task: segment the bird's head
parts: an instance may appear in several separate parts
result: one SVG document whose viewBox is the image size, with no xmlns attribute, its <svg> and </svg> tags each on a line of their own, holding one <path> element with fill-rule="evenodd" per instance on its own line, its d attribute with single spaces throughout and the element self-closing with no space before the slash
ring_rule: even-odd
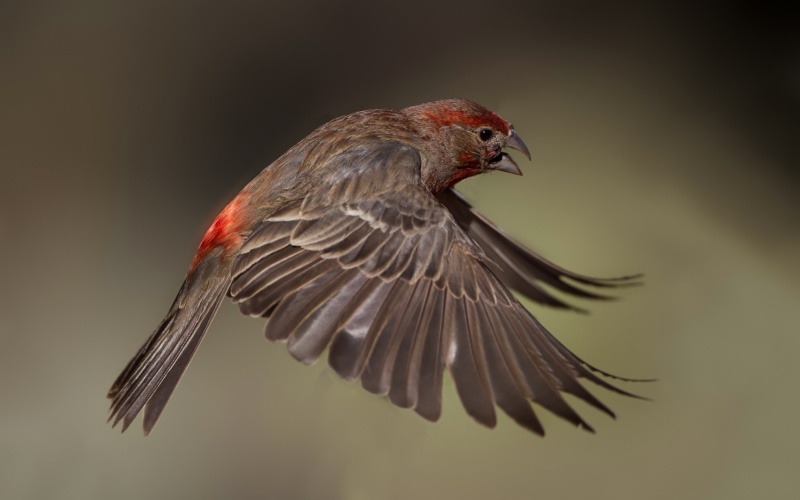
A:
<svg viewBox="0 0 800 500">
<path fill-rule="evenodd" d="M 518 166 L 508 154 L 503 152 L 504 148 L 516 149 L 530 159 L 529 151 L 510 124 L 491 111 L 476 103 L 461 98 L 431 102 L 404 109 L 404 113 L 415 121 L 423 133 L 423 143 L 420 147 L 423 151 L 422 179 L 432 192 L 437 193 L 468 177 L 485 172 L 500 171 L 522 175 Z"/>
</svg>

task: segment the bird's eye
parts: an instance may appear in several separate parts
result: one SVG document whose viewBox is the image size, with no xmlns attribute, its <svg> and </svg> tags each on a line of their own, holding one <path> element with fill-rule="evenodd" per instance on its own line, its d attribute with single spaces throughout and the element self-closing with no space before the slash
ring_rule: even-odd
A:
<svg viewBox="0 0 800 500">
<path fill-rule="evenodd" d="M 492 130 L 488 129 L 489 128 L 484 128 L 479 131 L 479 136 L 481 140 L 486 141 L 487 141 L 492 138 L 493 134 Z"/>
</svg>

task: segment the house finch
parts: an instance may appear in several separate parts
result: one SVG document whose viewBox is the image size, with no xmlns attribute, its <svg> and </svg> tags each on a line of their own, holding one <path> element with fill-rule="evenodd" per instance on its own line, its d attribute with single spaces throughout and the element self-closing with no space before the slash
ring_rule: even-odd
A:
<svg viewBox="0 0 800 500">
<path fill-rule="evenodd" d="M 548 292 L 542 284 L 579 297 L 603 298 L 564 280 L 600 287 L 616 286 L 632 278 L 598 279 L 573 273 L 550 262 L 517 243 L 467 203 L 452 187 L 460 180 L 483 172 L 500 171 L 521 175 L 519 168 L 503 148 L 516 149 L 530 158 L 528 150 L 510 124 L 478 104 L 458 99 L 433 102 L 398 110 L 368 110 L 340 117 L 318 128 L 266 168 L 231 201 L 206 232 L 175 301 L 162 322 L 116 380 L 107 396 L 112 399 L 110 420 L 126 429 L 143 408 L 145 435 L 151 431 L 210 324 L 226 293 L 246 315 L 267 317 L 266 337 L 287 342 L 290 353 L 305 364 L 315 361 L 328 346 L 330 366 L 346 380 L 360 379 L 366 391 L 386 395 L 395 405 L 411 409 L 432 422 L 441 414 L 442 382 L 445 367 L 450 370 L 464 408 L 475 420 L 491 428 L 496 424 L 495 404 L 526 429 L 543 436 L 543 429 L 529 402 L 535 402 L 576 425 L 593 430 L 565 401 L 561 393 L 571 394 L 612 416 L 612 412 L 577 381 L 582 377 L 613 391 L 631 396 L 593 373 L 614 377 L 585 363 L 554 338 L 511 294 L 509 287 L 537 302 L 561 308 L 571 307 Z"/>
</svg>

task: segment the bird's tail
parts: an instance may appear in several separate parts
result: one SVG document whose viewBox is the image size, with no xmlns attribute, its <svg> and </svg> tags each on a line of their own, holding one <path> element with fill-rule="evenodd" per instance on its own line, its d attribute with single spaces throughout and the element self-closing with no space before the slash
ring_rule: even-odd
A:
<svg viewBox="0 0 800 500">
<path fill-rule="evenodd" d="M 199 263 L 186 278 L 168 314 L 115 381 L 107 396 L 112 400 L 109 419 L 115 427 L 121 420 L 123 433 L 127 428 L 144 407 L 144 435 L 149 434 L 185 370 L 205 333 L 230 285 L 230 276 L 218 255 L 212 254 Z"/>
</svg>

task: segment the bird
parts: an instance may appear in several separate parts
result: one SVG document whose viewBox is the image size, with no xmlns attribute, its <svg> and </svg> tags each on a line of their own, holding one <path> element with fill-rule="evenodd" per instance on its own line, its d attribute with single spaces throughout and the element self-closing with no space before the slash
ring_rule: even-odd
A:
<svg viewBox="0 0 800 500">
<path fill-rule="evenodd" d="M 614 413 L 580 383 L 580 378 L 625 396 L 639 397 L 605 380 L 641 381 L 609 374 L 583 361 L 562 344 L 519 302 L 512 291 L 544 305 L 565 309 L 578 309 L 551 292 L 548 287 L 573 296 L 594 299 L 611 298 L 588 288 L 611 288 L 637 283 L 640 275 L 596 279 L 562 268 L 522 245 L 479 212 L 454 187 L 461 179 L 496 171 L 523 175 L 506 149 L 516 150 L 530 160 L 530 151 L 511 125 L 493 111 L 466 99 L 445 99 L 395 110 L 377 109 L 356 112 L 329 121 L 298 142 L 255 177 L 217 216 L 202 239 L 181 287 L 166 316 L 114 382 L 107 395 L 111 400 L 109 422 L 125 431 L 142 411 L 145 436 L 152 430 L 225 297 L 230 297 L 244 315 L 267 318 L 264 335 L 271 341 L 285 342 L 291 355 L 304 364 L 313 363 L 327 351 L 329 366 L 346 381 L 359 381 L 368 392 L 386 396 L 395 406 L 412 409 L 426 420 L 436 422 L 441 416 L 443 376 L 449 371 L 465 411 L 482 426 L 496 427 L 498 407 L 523 428 L 543 436 L 544 429 L 532 402 L 590 433 L 595 431 L 563 397 L 568 393 L 614 418 Z"/>
</svg>

